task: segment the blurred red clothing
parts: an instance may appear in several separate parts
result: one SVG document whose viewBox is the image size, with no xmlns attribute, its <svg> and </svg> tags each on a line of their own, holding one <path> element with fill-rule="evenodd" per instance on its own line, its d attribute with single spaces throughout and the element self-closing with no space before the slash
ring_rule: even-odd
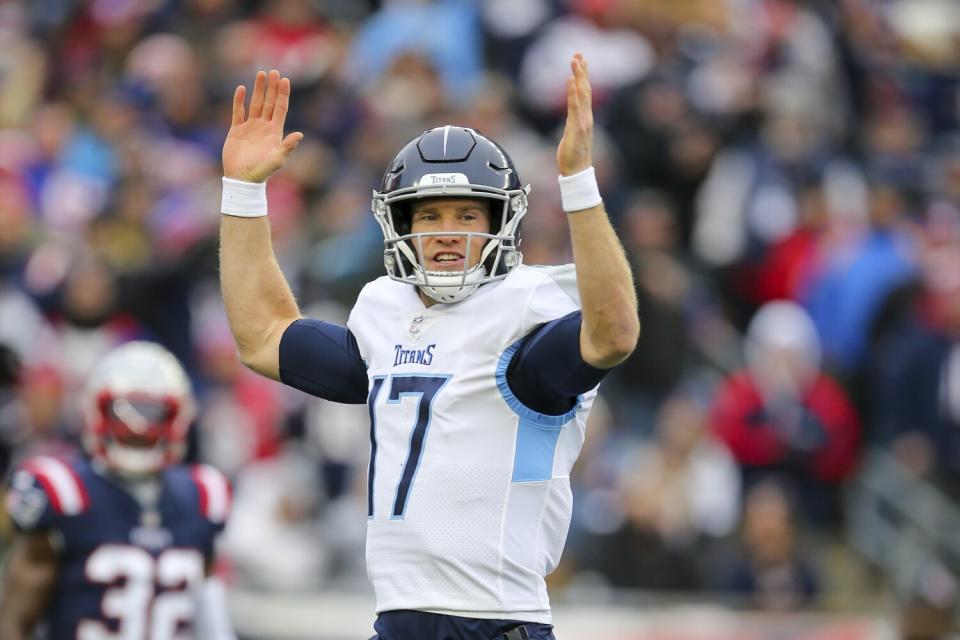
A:
<svg viewBox="0 0 960 640">
<path fill-rule="evenodd" d="M 757 284 L 758 302 L 786 299 L 799 300 L 816 266 L 816 257 L 819 240 L 819 231 L 801 227 L 785 238 L 774 244 L 769 250 L 765 259 L 758 269 Z"/>
<path fill-rule="evenodd" d="M 715 397 L 710 413 L 709 423 L 714 434 L 727 445 L 742 467 L 781 467 L 785 470 L 798 470 L 804 475 L 825 483 L 837 483 L 849 476 L 856 466 L 861 438 L 861 426 L 852 404 L 840 386 L 826 375 L 820 373 L 796 402 L 772 408 L 765 403 L 754 381 L 747 372 L 739 372 L 729 377 L 721 386 Z"/>
</svg>

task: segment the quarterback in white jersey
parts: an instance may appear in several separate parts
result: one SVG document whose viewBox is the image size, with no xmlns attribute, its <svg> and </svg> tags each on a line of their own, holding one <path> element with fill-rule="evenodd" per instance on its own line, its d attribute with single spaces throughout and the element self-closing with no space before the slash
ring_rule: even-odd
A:
<svg viewBox="0 0 960 640">
<path fill-rule="evenodd" d="M 258 73 L 247 114 L 244 87 L 236 89 L 232 125 L 222 152 L 225 172 L 221 242 L 221 282 L 228 315 L 243 361 L 254 370 L 315 395 L 336 401 L 368 404 L 370 417 L 367 566 L 377 599 L 376 639 L 553 638 L 545 577 L 559 562 L 571 515 L 569 473 L 583 443 L 586 417 L 601 378 L 633 350 L 639 331 L 633 283 L 624 253 L 603 208 L 591 165 L 592 115 L 586 63 L 578 53 L 571 62 L 566 125 L 557 155 L 563 205 L 569 216 L 575 264 L 562 267 L 523 267 L 517 238 L 529 194 L 505 150 L 473 129 L 449 126 L 428 130 L 406 145 L 393 160 L 373 201 L 373 212 L 384 233 L 386 275 L 364 287 L 345 327 L 302 318 L 271 251 L 264 182 L 296 147 L 303 135 L 282 133 L 291 87 L 277 72 Z"/>
<path fill-rule="evenodd" d="M 549 623 L 549 604 L 543 577 L 557 566 L 572 511 L 568 475 L 583 442 L 586 416 L 595 392 L 589 390 L 567 411 L 559 415 L 543 415 L 519 402 L 506 384 L 506 370 L 520 342 L 531 330 L 577 309 L 575 302 L 548 270 L 519 267 L 500 283 L 482 287 L 461 303 L 424 308 L 412 288 L 384 277 L 364 287 L 348 323 L 373 383 L 369 398 L 373 437 L 369 484 L 371 497 L 367 538 L 367 571 L 376 589 L 378 610 L 419 609 L 485 618 L 509 618 Z"/>
</svg>

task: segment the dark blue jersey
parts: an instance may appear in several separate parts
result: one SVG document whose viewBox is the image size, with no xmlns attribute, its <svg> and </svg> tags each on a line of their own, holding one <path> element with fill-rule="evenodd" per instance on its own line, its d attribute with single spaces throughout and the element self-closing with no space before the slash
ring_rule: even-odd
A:
<svg viewBox="0 0 960 640">
<path fill-rule="evenodd" d="M 116 637 L 164 640 L 189 632 L 195 611 L 196 593 L 205 578 L 206 568 L 213 555 L 214 539 L 224 526 L 229 504 L 229 487 L 223 475 L 208 466 L 174 466 L 162 472 L 158 491 L 152 492 L 152 499 L 137 499 L 122 483 L 102 473 L 85 460 L 66 462 L 50 457 L 39 457 L 26 462 L 13 473 L 6 505 L 18 529 L 25 533 L 49 531 L 60 556 L 58 577 L 45 616 L 49 640 Z"/>
</svg>

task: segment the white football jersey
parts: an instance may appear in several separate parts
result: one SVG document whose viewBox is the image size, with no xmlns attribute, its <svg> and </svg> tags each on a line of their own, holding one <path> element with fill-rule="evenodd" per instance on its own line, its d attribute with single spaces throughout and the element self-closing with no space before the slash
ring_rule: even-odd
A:
<svg viewBox="0 0 960 640">
<path fill-rule="evenodd" d="M 583 444 L 586 418 L 596 390 L 584 394 L 570 411 L 560 416 L 543 415 L 522 405 L 506 383 L 506 370 L 522 338 L 541 325 L 578 309 L 574 267 L 518 267 L 503 280 L 483 286 L 462 302 L 425 307 L 412 286 L 382 277 L 363 288 L 348 322 L 367 367 L 370 384 L 371 447 L 368 494 L 367 570 L 377 598 L 377 612 L 408 609 L 479 618 L 499 618 L 550 623 L 550 608 L 544 577 L 556 567 L 567 535 L 572 507 L 569 474 Z"/>
</svg>

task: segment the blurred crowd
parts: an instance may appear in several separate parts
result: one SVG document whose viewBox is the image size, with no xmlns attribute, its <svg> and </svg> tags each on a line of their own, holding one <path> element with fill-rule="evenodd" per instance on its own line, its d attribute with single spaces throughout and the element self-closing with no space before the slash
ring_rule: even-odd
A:
<svg viewBox="0 0 960 640">
<path fill-rule="evenodd" d="M 815 545 L 840 537 L 847 511 L 844 495 L 867 448 L 883 447 L 955 500 L 960 493 L 960 4 L 953 0 L 548 0 L 0 0 L 0 338 L 24 364 L 18 382 L 0 393 L 0 474 L 28 454 L 75 449 L 80 425 L 75 400 L 91 367 L 114 345 L 135 338 L 155 339 L 175 353 L 191 374 L 201 406 L 190 454 L 225 470 L 235 482 L 236 510 L 223 542 L 226 574 L 238 584 L 264 589 L 315 590 L 336 581 L 362 581 L 368 417 L 365 408 L 320 402 L 250 373 L 239 364 L 219 297 L 216 251 L 222 148 L 234 87 L 273 67 L 293 80 L 288 129 L 304 131 L 306 140 L 268 187 L 274 249 L 306 315 L 342 322 L 362 284 L 382 274 L 382 237 L 370 211 L 370 194 L 399 146 L 426 128 L 452 122 L 476 128 L 505 146 L 533 191 L 520 245 L 528 265 L 571 261 L 566 221 L 559 202 L 554 154 L 562 122 L 568 57 L 578 50 L 590 61 L 596 119 L 595 163 L 603 197 L 635 270 L 643 332 L 635 355 L 605 381 L 573 483 L 577 503 L 568 548 L 554 585 L 605 584 L 615 587 L 726 594 L 738 602 L 780 611 L 815 605 L 831 587 Z"/>
</svg>

